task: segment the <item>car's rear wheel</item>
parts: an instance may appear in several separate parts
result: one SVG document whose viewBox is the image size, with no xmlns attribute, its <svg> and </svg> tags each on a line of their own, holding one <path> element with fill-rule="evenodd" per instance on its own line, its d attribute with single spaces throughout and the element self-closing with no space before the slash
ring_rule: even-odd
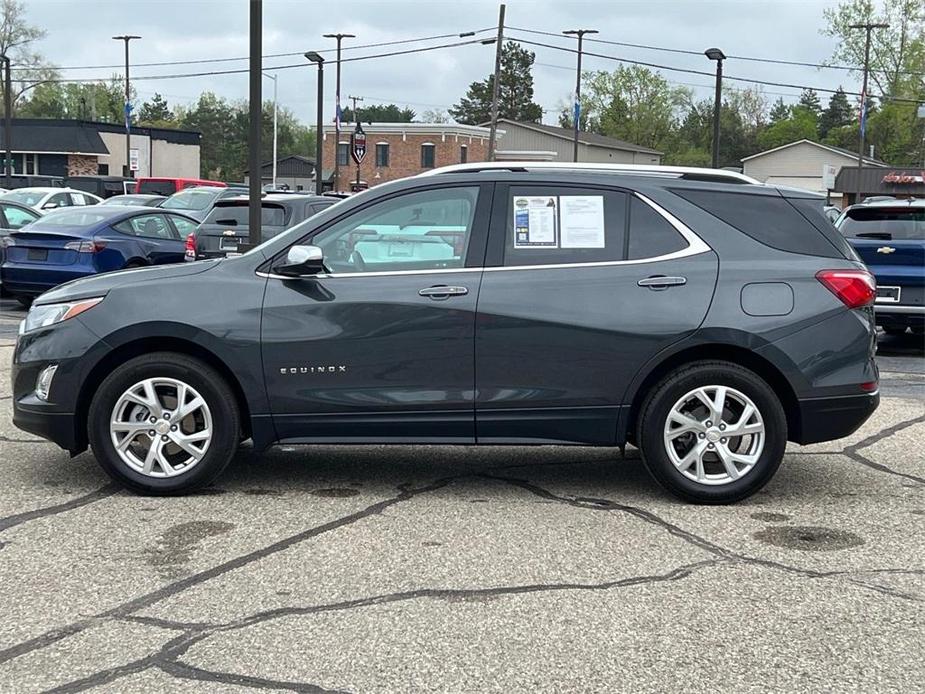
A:
<svg viewBox="0 0 925 694">
<path fill-rule="evenodd" d="M 779 399 L 765 381 L 751 371 L 730 362 L 704 361 L 685 366 L 665 377 L 647 396 L 640 411 L 636 434 L 647 469 L 662 486 L 680 498 L 697 503 L 732 503 L 754 494 L 770 480 L 782 461 L 787 439 L 786 418 Z"/>
<path fill-rule="evenodd" d="M 225 469 L 237 448 L 241 431 L 235 396 L 221 376 L 205 363 L 182 354 L 163 352 L 137 357 L 116 368 L 100 385 L 90 406 L 88 426 L 91 446 L 99 463 L 112 478 L 138 492 L 157 495 L 182 493 L 207 485 Z"/>
</svg>

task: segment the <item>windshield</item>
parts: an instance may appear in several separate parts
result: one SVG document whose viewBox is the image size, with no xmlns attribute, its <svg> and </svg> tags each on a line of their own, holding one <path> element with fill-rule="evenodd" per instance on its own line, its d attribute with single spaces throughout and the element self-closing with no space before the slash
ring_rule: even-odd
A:
<svg viewBox="0 0 925 694">
<path fill-rule="evenodd" d="M 47 191 L 39 191 L 27 189 L 18 189 L 2 195 L 3 199 L 23 204 L 27 206 L 36 206 L 47 195 Z"/>
<path fill-rule="evenodd" d="M 161 206 L 162 208 L 180 210 L 203 210 L 207 208 L 212 204 L 218 194 L 212 190 L 193 189 L 189 189 L 170 196 Z"/>
<path fill-rule="evenodd" d="M 840 233 L 849 238 L 883 240 L 925 240 L 925 208 L 864 208 L 848 209 L 839 226 Z"/>
<path fill-rule="evenodd" d="M 209 214 L 204 222 L 206 225 L 210 224 L 228 226 L 247 226 L 249 222 L 249 209 L 247 205 L 222 205 L 214 208 Z M 261 225 L 283 227 L 286 222 L 285 207 L 265 204 L 261 208 Z"/>
</svg>

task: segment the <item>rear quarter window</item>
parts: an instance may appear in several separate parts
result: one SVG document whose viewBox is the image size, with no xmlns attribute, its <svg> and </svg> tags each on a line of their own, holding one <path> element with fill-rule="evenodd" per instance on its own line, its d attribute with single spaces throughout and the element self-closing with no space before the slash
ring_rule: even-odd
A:
<svg viewBox="0 0 925 694">
<path fill-rule="evenodd" d="M 826 257 L 844 257 L 832 242 L 783 197 L 700 189 L 673 189 L 673 193 L 693 204 L 764 245 L 786 252 Z"/>
</svg>

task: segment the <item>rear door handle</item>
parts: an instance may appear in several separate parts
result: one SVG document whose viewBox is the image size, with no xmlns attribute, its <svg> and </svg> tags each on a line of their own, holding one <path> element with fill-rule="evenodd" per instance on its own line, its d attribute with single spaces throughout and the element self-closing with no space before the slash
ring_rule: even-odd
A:
<svg viewBox="0 0 925 694">
<path fill-rule="evenodd" d="M 675 276 L 651 276 L 640 280 L 636 283 L 641 287 L 647 287 L 654 290 L 658 290 L 665 289 L 671 286 L 685 285 L 687 281 L 685 277 Z"/>
<path fill-rule="evenodd" d="M 436 285 L 419 290 L 419 295 L 423 297 L 429 297 L 435 300 L 443 300 L 453 296 L 460 296 L 468 294 L 468 288 L 461 286 Z"/>
</svg>

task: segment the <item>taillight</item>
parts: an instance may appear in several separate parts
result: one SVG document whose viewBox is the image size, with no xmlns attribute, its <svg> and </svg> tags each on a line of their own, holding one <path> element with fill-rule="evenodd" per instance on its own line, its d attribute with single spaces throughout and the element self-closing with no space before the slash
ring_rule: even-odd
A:
<svg viewBox="0 0 925 694">
<path fill-rule="evenodd" d="M 191 252 L 195 254 L 196 250 L 196 239 L 195 235 L 191 233 L 186 237 L 185 246 L 185 252 Z"/>
<path fill-rule="evenodd" d="M 65 248 L 69 250 L 73 250 L 79 253 L 89 253 L 93 254 L 98 253 L 105 249 L 106 245 L 105 242 L 98 240 L 83 240 L 79 241 L 75 241 L 65 244 Z"/>
<path fill-rule="evenodd" d="M 876 282 L 874 276 L 864 270 L 821 270 L 816 275 L 817 279 L 849 308 L 859 308 L 873 303 L 876 296 Z"/>
</svg>

